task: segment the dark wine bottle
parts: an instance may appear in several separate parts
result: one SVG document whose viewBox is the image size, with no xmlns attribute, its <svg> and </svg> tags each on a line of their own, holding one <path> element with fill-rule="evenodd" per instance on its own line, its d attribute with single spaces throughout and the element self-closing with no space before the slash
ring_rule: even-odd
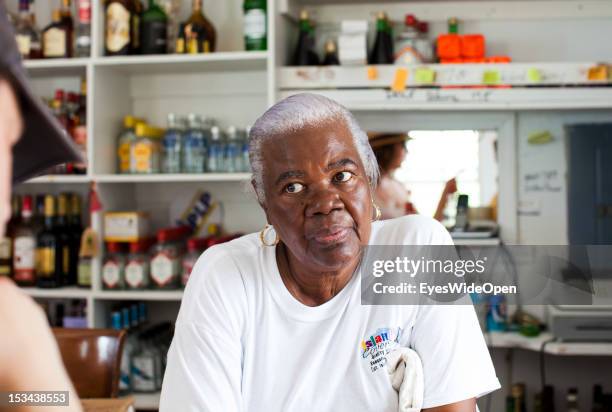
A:
<svg viewBox="0 0 612 412">
<path fill-rule="evenodd" d="M 368 58 L 368 64 L 393 64 L 393 45 L 390 33 L 390 27 L 385 12 L 379 12 L 377 16 L 377 28 L 375 40 L 373 47 Z"/>
</svg>

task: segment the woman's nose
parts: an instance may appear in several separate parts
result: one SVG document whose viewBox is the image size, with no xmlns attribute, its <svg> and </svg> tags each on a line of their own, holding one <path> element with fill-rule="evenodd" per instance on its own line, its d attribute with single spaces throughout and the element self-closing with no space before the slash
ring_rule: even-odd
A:
<svg viewBox="0 0 612 412">
<path fill-rule="evenodd" d="M 312 217 L 318 215 L 327 215 L 336 210 L 340 210 L 344 208 L 344 204 L 336 191 L 328 187 L 324 188 L 311 188 L 311 193 L 309 197 L 306 212 L 307 217 Z"/>
</svg>

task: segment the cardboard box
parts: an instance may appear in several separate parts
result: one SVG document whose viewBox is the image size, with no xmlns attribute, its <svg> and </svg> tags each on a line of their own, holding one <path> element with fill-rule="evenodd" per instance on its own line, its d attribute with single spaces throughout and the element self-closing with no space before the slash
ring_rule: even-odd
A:
<svg viewBox="0 0 612 412">
<path fill-rule="evenodd" d="M 108 242 L 134 242 L 149 236 L 149 217 L 147 213 L 143 212 L 108 212 L 104 214 L 104 240 Z"/>
</svg>

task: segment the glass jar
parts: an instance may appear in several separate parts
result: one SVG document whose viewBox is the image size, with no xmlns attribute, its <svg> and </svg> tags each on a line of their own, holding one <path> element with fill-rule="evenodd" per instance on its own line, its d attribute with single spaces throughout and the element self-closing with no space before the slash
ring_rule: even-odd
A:
<svg viewBox="0 0 612 412">
<path fill-rule="evenodd" d="M 145 289 L 149 287 L 150 283 L 150 259 L 149 250 L 152 243 L 151 239 L 147 239 L 130 243 L 130 252 L 127 258 L 127 261 L 125 269 L 125 283 L 127 289 Z"/>
<path fill-rule="evenodd" d="M 184 289 L 192 272 L 193 268 L 199 257 L 205 249 L 208 238 L 192 238 L 187 240 L 187 253 L 184 257 L 182 261 L 182 266 L 181 285 Z"/>
<path fill-rule="evenodd" d="M 158 128 L 152 127 L 142 123 L 138 123 L 135 130 L 136 138 L 132 145 L 131 154 L 131 169 L 132 173 L 142 174 L 160 173 L 160 161 L 161 139 L 163 135 L 163 130 Z"/>
<path fill-rule="evenodd" d="M 121 243 L 115 242 L 107 242 L 106 249 L 106 253 L 102 268 L 102 281 L 103 289 L 110 290 L 125 289 L 125 255 L 123 252 Z"/>
<path fill-rule="evenodd" d="M 170 228 L 159 230 L 157 234 L 157 243 L 154 248 L 151 263 L 151 272 L 152 288 L 157 289 L 176 289 L 179 285 L 179 279 L 181 272 L 181 266 L 182 256 L 184 252 L 184 239 L 189 235 L 191 231 L 189 227 L 178 227 L 176 228 Z"/>
<path fill-rule="evenodd" d="M 131 167 L 131 147 L 136 138 L 135 133 L 136 118 L 130 115 L 126 115 L 123 120 L 123 129 L 118 137 L 117 146 L 117 154 L 118 172 L 122 174 L 130 173 Z"/>
</svg>

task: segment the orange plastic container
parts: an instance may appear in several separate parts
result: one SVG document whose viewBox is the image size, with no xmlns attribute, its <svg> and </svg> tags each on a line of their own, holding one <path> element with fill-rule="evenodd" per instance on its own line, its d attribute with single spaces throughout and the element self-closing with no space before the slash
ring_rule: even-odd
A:
<svg viewBox="0 0 612 412">
<path fill-rule="evenodd" d="M 455 34 L 440 34 L 437 39 L 437 52 L 439 60 L 449 59 L 453 59 L 461 57 L 461 39 L 459 35 Z"/>
<path fill-rule="evenodd" d="M 508 56 L 490 56 L 485 58 L 485 62 L 488 63 L 509 63 L 511 62 L 511 58 Z"/>
<path fill-rule="evenodd" d="M 440 62 L 442 64 L 459 64 L 464 63 L 464 60 L 461 58 L 450 58 L 446 59 L 441 59 Z"/>
<path fill-rule="evenodd" d="M 460 36 L 461 42 L 461 53 L 462 57 L 467 58 L 484 58 L 485 54 L 485 39 L 483 35 L 479 34 L 469 34 Z"/>
<path fill-rule="evenodd" d="M 485 63 L 485 58 L 463 58 L 463 63 L 470 64 L 474 64 Z"/>
</svg>

